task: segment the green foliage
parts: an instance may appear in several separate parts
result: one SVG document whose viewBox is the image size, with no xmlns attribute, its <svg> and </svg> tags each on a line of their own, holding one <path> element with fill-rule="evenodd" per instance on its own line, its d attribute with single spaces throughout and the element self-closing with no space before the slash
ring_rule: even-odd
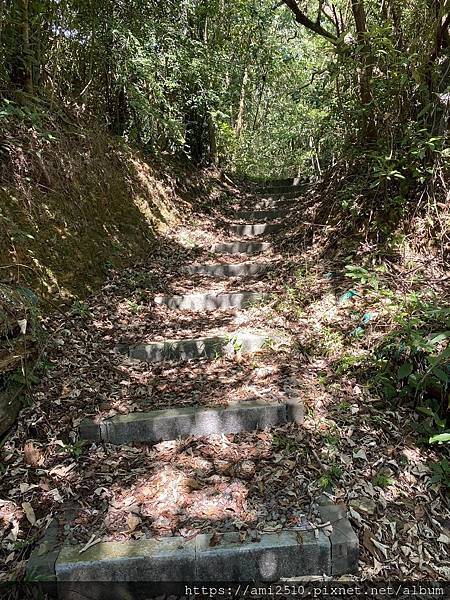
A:
<svg viewBox="0 0 450 600">
<path fill-rule="evenodd" d="M 448 345 L 450 330 L 445 329 L 449 324 L 450 309 L 438 306 L 431 299 L 422 299 L 418 294 L 411 294 L 404 302 L 391 307 L 398 327 L 385 338 L 373 354 L 380 370 L 376 379 L 382 390 L 387 396 L 397 395 L 401 397 L 407 396 L 419 399 L 428 392 L 439 391 L 441 395 L 445 395 L 449 387 L 450 375 L 450 349 Z"/>
<path fill-rule="evenodd" d="M 73 304 L 72 306 L 72 310 L 73 314 L 82 318 L 87 318 L 91 316 L 91 312 L 87 304 L 82 301 L 76 300 Z"/>
<path fill-rule="evenodd" d="M 449 42 L 446 35 L 437 36 L 447 7 L 433 11 L 425 0 L 401 8 L 396 1 L 387 7 L 372 0 L 361 2 L 367 28 L 362 37 L 345 1 L 335 0 L 332 5 L 314 0 L 302 1 L 300 9 L 322 25 L 322 33 L 295 25 L 291 11 L 282 3 L 275 6 L 268 0 L 191 0 L 176 2 L 97 0 L 95 10 L 83 0 L 30 0 L 26 3 L 8 1 L 0 14 L 0 94 L 5 100 L 0 109 L 0 119 L 19 118 L 38 124 L 40 111 L 34 108 L 38 97 L 54 109 L 55 97 L 98 116 L 117 134 L 155 153 L 183 154 L 198 162 L 219 161 L 227 168 L 262 178 L 283 173 L 319 176 L 338 159 L 361 161 L 368 173 L 368 186 L 395 204 L 404 204 L 406 192 L 436 176 L 436 161 L 447 161 L 444 108 L 440 96 L 448 87 L 445 53 Z M 352 197 L 348 197 L 348 208 L 356 210 Z"/>
<path fill-rule="evenodd" d="M 298 438 L 284 435 L 278 433 L 274 433 L 273 438 L 273 445 L 276 449 L 281 451 L 288 456 L 301 451 L 301 446 L 299 442 Z"/>
<path fill-rule="evenodd" d="M 68 443 L 66 444 L 60 441 L 59 445 L 57 449 L 59 452 L 68 454 L 69 455 L 76 460 L 77 460 L 82 456 L 84 449 L 88 443 L 86 440 L 78 440 L 73 443 Z"/>
<path fill-rule="evenodd" d="M 326 472 L 326 473 L 321 476 L 319 480 L 319 485 L 324 489 L 332 488 L 340 479 L 343 473 L 341 467 L 334 463 Z"/>
<path fill-rule="evenodd" d="M 345 275 L 349 278 L 359 282 L 363 285 L 367 284 L 376 290 L 379 288 L 378 276 L 372 272 L 370 272 L 365 268 L 360 266 L 350 265 L 345 265 Z"/>
<path fill-rule="evenodd" d="M 431 444 L 436 443 L 445 443 L 450 442 L 450 432 L 445 432 L 447 433 L 443 433 L 432 436 L 429 440 L 430 445 Z"/>
<path fill-rule="evenodd" d="M 450 489 L 450 463 L 447 458 L 429 465 L 432 471 L 432 475 L 429 482 L 433 484 L 437 483 Z"/>
<path fill-rule="evenodd" d="M 390 475 L 382 471 L 380 471 L 380 472 L 376 474 L 374 478 L 372 480 L 373 485 L 376 486 L 383 488 L 383 489 L 388 487 L 394 484 L 394 482 L 393 478 L 389 476 Z"/>
<path fill-rule="evenodd" d="M 448 443 L 449 437 L 446 418 L 448 412 L 450 392 L 450 350 L 449 309 L 439 305 L 432 295 L 411 293 L 402 300 L 398 298 L 394 301 L 394 296 L 386 290 L 382 290 L 383 295 L 391 300 L 390 311 L 396 326 L 367 356 L 364 363 L 370 385 L 389 400 L 399 400 L 403 399 L 412 401 L 421 417 L 416 427 L 425 443 L 440 444 Z"/>
</svg>

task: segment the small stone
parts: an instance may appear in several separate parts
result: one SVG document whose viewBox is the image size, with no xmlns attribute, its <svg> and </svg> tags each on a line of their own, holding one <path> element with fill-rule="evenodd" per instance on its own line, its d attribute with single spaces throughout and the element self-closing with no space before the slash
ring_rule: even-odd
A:
<svg viewBox="0 0 450 600">
<path fill-rule="evenodd" d="M 374 515 L 376 512 L 376 504 L 371 498 L 365 497 L 359 497 L 354 499 L 350 500 L 349 505 L 357 511 L 364 514 L 370 515 Z"/>
</svg>

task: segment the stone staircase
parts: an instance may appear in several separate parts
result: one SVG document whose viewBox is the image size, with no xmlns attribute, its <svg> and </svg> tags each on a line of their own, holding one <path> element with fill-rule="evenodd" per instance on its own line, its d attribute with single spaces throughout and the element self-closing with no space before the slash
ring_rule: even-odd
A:
<svg viewBox="0 0 450 600">
<path fill-rule="evenodd" d="M 218 542 L 206 533 L 187 540 L 181 536 L 98 543 L 82 552 L 80 547 L 62 543 L 54 536 L 53 541 L 45 540 L 33 554 L 28 565 L 28 573 L 46 577 L 60 585 L 82 581 L 132 582 L 277 581 L 284 578 L 320 576 L 337 576 L 356 571 L 358 558 L 358 540 L 342 508 L 333 505 L 326 496 L 316 499 L 316 508 L 324 525 L 298 529 L 282 529 L 274 533 L 262 533 L 255 539 L 242 540 L 237 532 L 224 533 Z M 228 226 L 231 241 L 214 244 L 209 250 L 217 256 L 216 264 L 196 264 L 185 268 L 186 274 L 210 276 L 212 290 L 207 293 L 154 297 L 154 302 L 172 311 L 192 310 L 197 311 L 244 310 L 250 305 L 264 300 L 264 294 L 240 289 L 240 277 L 257 277 L 272 267 L 270 263 L 247 258 L 269 252 L 273 246 L 269 240 L 254 240 L 253 236 L 282 235 L 287 223 L 299 186 L 293 181 L 282 180 L 270 184 L 253 205 L 233 215 L 242 222 Z M 158 443 L 186 437 L 236 433 L 273 428 L 291 422 L 301 426 L 303 414 L 301 400 L 295 392 L 284 402 L 262 401 L 244 402 L 218 407 L 191 406 L 125 414 L 100 421 L 86 418 L 79 427 L 80 438 L 98 444 Z M 129 359 L 174 366 L 174 362 L 206 360 L 258 352 L 270 344 L 272 350 L 287 341 L 266 331 L 238 330 L 191 339 L 176 339 L 117 345 L 117 352 Z M 233 293 L 214 292 L 215 281 L 233 277 Z M 221 255 L 243 254 L 242 262 L 230 264 L 220 261 Z M 248 239 L 234 239 L 237 235 Z"/>
</svg>

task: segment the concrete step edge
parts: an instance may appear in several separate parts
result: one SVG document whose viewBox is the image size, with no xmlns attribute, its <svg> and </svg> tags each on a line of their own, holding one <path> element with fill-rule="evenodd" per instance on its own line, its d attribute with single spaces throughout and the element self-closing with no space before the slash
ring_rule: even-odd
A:
<svg viewBox="0 0 450 600">
<path fill-rule="evenodd" d="M 207 264 L 197 264 L 191 265 L 185 268 L 185 272 L 189 274 L 195 274 L 206 275 L 214 277 L 227 277 L 250 276 L 262 273 L 270 269 L 273 265 L 269 263 L 247 262 L 240 263 L 233 263 L 229 264 L 225 263 Z"/>
<path fill-rule="evenodd" d="M 274 210 L 279 210 L 285 208 L 291 211 L 297 204 L 297 198 L 283 198 L 279 199 L 267 198 L 259 201 L 252 205 L 252 209 L 260 211 L 273 209 Z"/>
<path fill-rule="evenodd" d="M 238 531 L 225 533 L 218 540 L 210 534 L 199 534 L 191 539 L 178 536 L 118 542 L 100 542 L 84 550 L 81 545 L 62 545 L 56 551 L 52 549 L 51 560 L 46 560 L 45 552 L 40 556 L 42 577 L 58 583 L 88 581 L 94 589 L 85 589 L 86 598 L 95 598 L 95 582 L 191 582 L 224 581 L 236 582 L 247 581 L 278 581 L 282 579 L 309 576 L 336 576 L 357 572 L 359 551 L 358 539 L 343 509 L 331 503 L 323 508 L 325 516 L 331 515 L 333 519 L 328 526 L 319 527 L 284 529 L 276 533 L 261 533 L 241 541 Z M 27 565 L 27 576 L 34 571 L 37 552 L 33 554 Z M 111 586 L 109 598 L 124 597 L 115 595 L 115 587 Z M 42 564 L 46 564 L 47 572 L 43 571 Z M 119 586 L 118 592 L 123 594 L 123 589 Z M 341 531 L 346 531 L 346 537 L 342 535 Z"/>
<path fill-rule="evenodd" d="M 244 354 L 257 352 L 270 344 L 286 344 L 287 340 L 279 336 L 268 333 L 260 333 L 249 331 L 238 331 L 216 336 L 177 340 L 170 340 L 129 345 L 130 344 L 118 344 L 115 351 L 130 358 L 148 362 L 160 362 L 168 360 L 182 361 L 205 358 L 211 359 L 222 356 L 233 356 L 237 354 Z"/>
<path fill-rule="evenodd" d="M 267 222 L 263 223 L 240 223 L 228 225 L 227 229 L 230 234 L 242 235 L 247 236 L 257 236 L 261 235 L 274 233 L 280 231 L 287 226 L 283 223 L 270 223 Z"/>
<path fill-rule="evenodd" d="M 296 397 L 285 403 L 265 402 L 256 400 L 238 403 L 224 407 L 206 407 L 198 405 L 187 407 L 161 409 L 147 412 L 136 412 L 125 415 L 116 415 L 98 423 L 86 417 L 80 424 L 79 429 L 80 439 L 117 444 L 126 444 L 132 442 L 157 443 L 163 441 L 172 441 L 180 438 L 193 436 L 197 437 L 220 434 L 232 434 L 248 431 L 261 430 L 292 422 L 302 423 L 304 411 L 300 399 Z"/>
<path fill-rule="evenodd" d="M 264 220 L 266 219 L 271 221 L 281 219 L 290 215 L 291 209 L 286 207 L 286 208 L 273 209 L 249 210 L 241 210 L 235 213 L 233 216 L 235 219 L 244 220 L 248 219 L 251 220 Z"/>
<path fill-rule="evenodd" d="M 193 294 L 177 295 L 172 296 L 164 295 L 154 297 L 154 302 L 159 305 L 164 305 L 171 309 L 186 310 L 210 310 L 236 308 L 247 308 L 253 303 L 267 300 L 271 295 L 260 292 L 245 291 L 241 292 L 233 292 L 229 293 L 225 292 L 213 292 Z"/>
<path fill-rule="evenodd" d="M 210 252 L 218 254 L 255 254 L 271 250 L 273 246 L 268 242 L 250 241 L 252 240 L 244 241 L 237 240 L 229 242 L 221 242 L 211 245 Z"/>
</svg>

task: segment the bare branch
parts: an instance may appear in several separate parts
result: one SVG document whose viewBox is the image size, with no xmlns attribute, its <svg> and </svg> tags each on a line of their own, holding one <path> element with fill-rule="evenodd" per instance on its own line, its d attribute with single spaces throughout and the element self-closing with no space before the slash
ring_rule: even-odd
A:
<svg viewBox="0 0 450 600">
<path fill-rule="evenodd" d="M 319 24 L 313 21 L 300 9 L 296 1 L 297 0 L 284 0 L 284 3 L 293 13 L 297 22 L 308 29 L 334 42 L 337 42 L 337 38 L 331 33 Z"/>
</svg>

